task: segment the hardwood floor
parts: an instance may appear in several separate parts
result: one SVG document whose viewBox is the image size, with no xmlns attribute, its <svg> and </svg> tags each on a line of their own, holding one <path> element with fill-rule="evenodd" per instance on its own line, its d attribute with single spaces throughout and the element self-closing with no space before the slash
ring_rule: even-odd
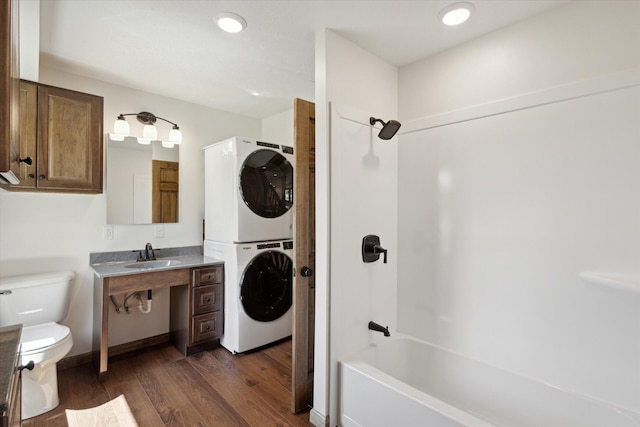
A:
<svg viewBox="0 0 640 427">
<path fill-rule="evenodd" d="M 106 379 L 102 382 L 98 381 L 93 365 L 88 364 L 63 370 L 58 373 L 60 404 L 55 410 L 23 422 L 24 427 L 45 426 L 67 426 L 64 409 L 83 409 L 98 406 L 123 393 L 139 426 L 309 426 L 309 410 L 299 414 L 291 414 L 291 339 L 262 350 L 234 356 L 222 347 L 191 356 L 185 357 L 169 343 L 111 358 Z"/>
</svg>

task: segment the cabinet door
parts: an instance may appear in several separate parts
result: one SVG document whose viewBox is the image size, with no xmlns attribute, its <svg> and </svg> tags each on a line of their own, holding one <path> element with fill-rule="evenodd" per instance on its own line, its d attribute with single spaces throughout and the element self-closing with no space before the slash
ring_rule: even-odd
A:
<svg viewBox="0 0 640 427">
<path fill-rule="evenodd" d="M 15 186 L 26 188 L 35 188 L 36 184 L 37 158 L 36 148 L 37 144 L 37 94 L 38 92 L 37 85 L 30 82 L 20 81 L 20 148 L 19 150 L 21 158 L 31 158 L 32 163 L 30 166 L 25 162 L 20 163 L 18 177 L 21 182 Z"/>
<path fill-rule="evenodd" d="M 19 136 L 19 31 L 18 0 L 4 0 L 0 6 L 0 57 L 0 103 L 0 173 L 7 178 L 16 179 L 18 174 L 19 164 L 19 154 L 18 150 Z"/>
<path fill-rule="evenodd" d="M 153 160 L 152 165 L 152 173 L 153 177 L 152 190 L 152 219 L 153 223 L 169 223 L 178 222 L 178 209 L 179 167 L 179 163 L 167 161 Z"/>
<path fill-rule="evenodd" d="M 37 188 L 82 191 L 97 193 L 102 192 L 103 136 L 102 138 L 103 102 L 101 97 L 48 86 L 38 86 L 38 141 Z"/>
</svg>

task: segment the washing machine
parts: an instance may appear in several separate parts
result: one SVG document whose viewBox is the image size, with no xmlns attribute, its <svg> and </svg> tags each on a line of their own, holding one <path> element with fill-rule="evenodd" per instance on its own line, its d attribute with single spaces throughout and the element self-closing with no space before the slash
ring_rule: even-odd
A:
<svg viewBox="0 0 640 427">
<path fill-rule="evenodd" d="M 292 335 L 293 317 L 292 299 L 293 295 L 293 241 L 289 240 L 248 243 L 227 243 L 205 240 L 204 245 L 204 255 L 225 260 L 224 331 L 220 344 L 233 353 L 240 353 L 269 344 Z"/>
<path fill-rule="evenodd" d="M 234 243 L 289 239 L 293 237 L 293 147 L 287 146 L 241 137 L 234 137 L 215 144 L 205 147 L 205 240 Z"/>
</svg>

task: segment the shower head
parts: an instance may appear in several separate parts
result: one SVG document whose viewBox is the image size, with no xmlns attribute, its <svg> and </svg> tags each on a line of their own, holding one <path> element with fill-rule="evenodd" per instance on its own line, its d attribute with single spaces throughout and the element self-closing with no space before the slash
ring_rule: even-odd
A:
<svg viewBox="0 0 640 427">
<path fill-rule="evenodd" d="M 370 117 L 369 121 L 372 126 L 377 122 L 380 122 L 383 126 L 378 135 L 378 137 L 384 140 L 388 140 L 394 137 L 397 132 L 401 126 L 401 123 L 395 120 L 389 120 L 386 124 L 383 120 L 372 117 Z"/>
</svg>

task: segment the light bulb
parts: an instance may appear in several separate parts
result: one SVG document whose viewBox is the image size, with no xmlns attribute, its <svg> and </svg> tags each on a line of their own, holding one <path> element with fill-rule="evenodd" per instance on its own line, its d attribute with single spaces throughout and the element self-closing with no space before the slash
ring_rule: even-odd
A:
<svg viewBox="0 0 640 427">
<path fill-rule="evenodd" d="M 222 12 L 216 15 L 216 23 L 223 31 L 231 33 L 237 33 L 242 31 L 247 25 L 246 20 L 239 15 L 228 12 Z"/>
<path fill-rule="evenodd" d="M 151 139 L 147 138 L 137 138 L 137 141 L 139 144 L 148 145 L 151 143 Z"/>
<path fill-rule="evenodd" d="M 469 19 L 474 8 L 473 4 L 469 3 L 457 3 L 447 7 L 440 12 L 440 17 L 443 23 L 448 26 L 453 26 L 461 24 Z"/>
<path fill-rule="evenodd" d="M 157 139 L 157 129 L 152 125 L 148 125 L 148 124 L 143 127 L 143 137 L 144 139 L 155 140 Z"/>
<path fill-rule="evenodd" d="M 128 122 L 121 116 L 120 115 L 116 121 L 115 120 L 114 127 L 114 133 L 120 135 L 124 136 L 128 136 L 130 132 L 130 130 Z"/>
<path fill-rule="evenodd" d="M 174 143 L 170 141 L 162 141 L 162 147 L 167 148 L 172 148 L 174 147 Z"/>
<path fill-rule="evenodd" d="M 170 130 L 169 135 L 169 141 L 173 144 L 181 144 L 182 140 L 181 130 L 174 128 Z"/>
</svg>

